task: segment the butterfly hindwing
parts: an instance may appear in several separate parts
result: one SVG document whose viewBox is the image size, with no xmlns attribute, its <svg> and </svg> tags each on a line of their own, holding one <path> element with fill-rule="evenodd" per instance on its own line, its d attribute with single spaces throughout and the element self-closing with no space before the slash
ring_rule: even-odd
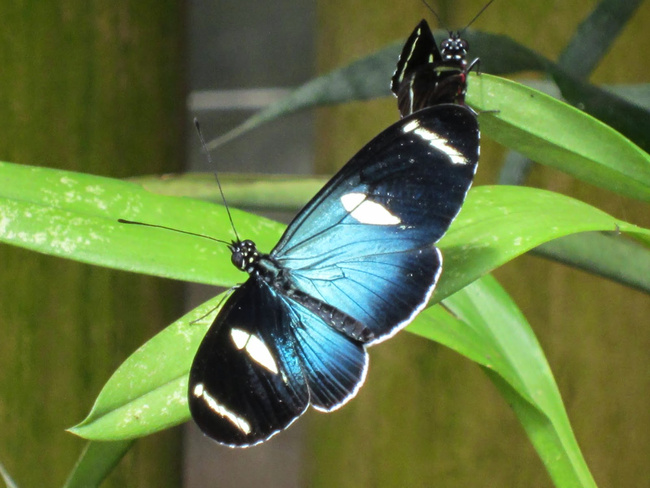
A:
<svg viewBox="0 0 650 488">
<path fill-rule="evenodd" d="M 305 410 L 309 403 L 308 388 L 301 367 L 295 360 L 297 353 L 291 334 L 291 327 L 285 309 L 280 307 L 276 296 L 250 278 L 246 283 L 236 289 L 227 300 L 202 342 L 195 356 L 190 373 L 189 406 L 194 419 L 204 433 L 224 444 L 241 446 L 254 444 L 264 440 L 287 426 Z"/>
<path fill-rule="evenodd" d="M 286 427 L 303 413 L 310 403 L 321 410 L 332 410 L 351 398 L 362 384 L 367 367 L 367 354 L 362 346 L 332 328 L 311 312 L 289 298 L 281 296 L 264 282 L 252 276 L 248 281 L 234 291 L 206 335 L 195 357 L 190 374 L 189 404 L 193 418 L 204 433 L 224 444 L 239 447 L 256 444 L 265 440 Z"/>
<path fill-rule="evenodd" d="M 367 342 L 375 342 L 391 335 L 407 324 L 426 303 L 440 272 L 441 256 L 433 244 L 443 235 L 459 211 L 473 178 L 478 160 L 478 128 L 475 115 L 464 106 L 442 105 L 424 110 L 393 125 L 367 144 L 304 208 L 291 224 L 271 255 L 290 275 L 296 288 L 335 307 L 367 326 L 373 334 Z"/>
</svg>

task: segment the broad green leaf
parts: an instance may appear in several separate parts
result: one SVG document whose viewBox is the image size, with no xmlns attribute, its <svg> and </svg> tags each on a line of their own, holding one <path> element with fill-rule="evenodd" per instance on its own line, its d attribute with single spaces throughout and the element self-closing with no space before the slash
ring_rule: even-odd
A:
<svg viewBox="0 0 650 488">
<path fill-rule="evenodd" d="M 554 240 L 534 249 L 534 253 L 650 293 L 650 249 L 639 245 L 621 235 L 608 235 L 601 233 L 582 233 Z M 327 181 L 326 177 L 305 177 L 285 175 L 279 175 L 271 177 L 258 175 L 221 174 L 220 179 L 225 192 L 231 205 L 248 210 L 261 209 L 268 211 L 285 211 L 295 214 Z M 157 176 L 136 178 L 132 179 L 151 191 L 168 195 L 187 196 L 192 195 L 218 202 L 220 196 L 213 182 L 214 175 L 193 173 L 185 175 L 168 175 L 163 179 Z"/>
<path fill-rule="evenodd" d="M 598 4 L 580 25 L 568 45 L 560 56 L 557 65 L 551 64 L 547 67 L 566 100 L 619 131 L 646 151 L 650 151 L 650 136 L 645 128 L 650 124 L 650 112 L 638 104 L 637 100 L 630 101 L 620 97 L 613 93 L 585 83 L 589 76 L 617 38 L 618 35 L 639 7 L 641 0 L 602 0 Z"/>
<path fill-rule="evenodd" d="M 126 441 L 104 442 L 97 442 L 91 441 L 87 443 L 71 473 L 62 488 L 87 488 L 100 486 L 102 482 L 110 473 L 132 446 L 135 442 L 127 439 Z"/>
<path fill-rule="evenodd" d="M 0 240 L 45 253 L 114 268 L 221 286 L 231 286 L 244 279 L 245 275 L 232 266 L 226 246 L 209 240 L 164 230 L 117 223 L 120 218 L 167 226 L 227 240 L 233 237 L 224 209 L 217 205 L 191 199 L 155 195 L 134 184 L 83 174 L 0 163 L 0 174 L 9 184 L 0 188 Z M 446 268 L 450 270 L 437 292 L 445 296 L 520 254 L 546 241 L 571 233 L 601 230 L 631 232 L 640 235 L 649 232 L 611 217 L 596 209 L 573 199 L 542 190 L 502 186 L 498 187 L 478 187 L 471 190 L 462 212 L 439 245 L 445 250 Z M 239 211 L 233 211 L 233 217 L 241 237 L 253 239 L 264 253 L 270 251 L 282 233 L 282 225 Z"/>
<path fill-rule="evenodd" d="M 0 236 L 2 241 L 44 253 L 117 269 L 215 285 L 231 286 L 242 280 L 244 275 L 229 264 L 230 254 L 225 245 L 208 240 L 164 230 L 118 223 L 118 218 L 166 226 L 229 241 L 234 238 L 224 207 L 193 199 L 169 197 L 153 194 L 133 183 L 85 174 L 6 163 L 0 163 Z M 259 247 L 270 250 L 277 240 L 283 227 L 272 221 L 234 210 L 233 217 L 241 234 L 245 236 L 256 236 Z"/>
<path fill-rule="evenodd" d="M 617 95 L 611 91 L 605 90 L 567 75 L 561 68 L 551 68 L 549 72 L 560 89 L 563 96 L 568 102 L 607 124 L 612 128 L 618 131 L 635 144 L 647 152 L 650 151 L 650 136 L 645 128 L 650 126 L 650 112 L 635 101 L 631 102 Z"/>
<path fill-rule="evenodd" d="M 593 231 L 606 231 L 630 233 L 646 245 L 650 244 L 650 231 L 619 220 L 583 202 L 551 192 L 527 187 L 483 186 L 474 189 L 470 192 L 461 212 L 439 244 L 444 254 L 444 274 L 433 297 L 439 299 L 450 295 L 486 273 L 545 242 L 575 233 Z"/>
<path fill-rule="evenodd" d="M 489 271 L 545 241 L 576 232 L 620 229 L 650 243 L 650 231 L 616 219 L 586 204 L 554 193 L 529 187 L 478 187 L 471 192 L 461 213 L 448 233 L 439 244 L 445 259 L 444 271 L 432 302 L 436 302 L 452 294 Z M 130 357 L 118 370 L 105 386 L 88 418 L 72 430 L 76 433 L 92 440 L 116 440 L 144 435 L 181 422 L 189 417 L 186 402 L 187 375 L 196 349 L 215 313 L 205 316 L 220 300 L 215 298 L 168 327 Z M 459 342 L 472 340 L 462 337 Z M 204 316 L 203 320 L 189 324 Z"/>
<path fill-rule="evenodd" d="M 559 57 L 556 68 L 563 71 L 564 75 L 558 73 L 558 76 L 574 77 L 577 84 L 580 80 L 586 80 L 616 39 L 618 34 L 638 7 L 640 0 L 625 1 L 615 0 L 602 0 L 579 26 L 569 43 Z M 511 151 L 506 157 L 500 174 L 499 183 L 504 184 L 523 184 L 530 170 L 533 163 L 530 159 Z M 557 98 L 561 97 L 559 87 L 554 83 L 542 80 L 537 80 L 532 83 L 547 86 L 542 91 Z M 629 117 L 629 107 L 622 106 L 629 99 L 623 99 L 620 106 L 613 107 L 611 103 L 607 104 L 614 110 L 615 116 L 622 115 L 626 121 Z M 611 102 L 611 93 L 601 92 L 595 97 Z M 570 90 L 581 96 L 585 92 L 582 86 L 580 90 L 573 90 L 569 87 L 564 86 L 565 91 Z M 570 100 L 574 105 L 578 105 L 579 101 Z M 647 150 L 647 146 L 641 146 Z M 632 109 L 637 110 L 638 106 Z"/>
<path fill-rule="evenodd" d="M 480 112 L 481 131 L 498 142 L 523 154 L 533 160 L 559 169 L 592 184 L 634 198 L 650 202 L 650 156 L 613 129 L 580 111 L 549 96 L 520 84 L 488 75 L 472 76 L 475 80 L 474 89 L 468 93 L 467 101 Z"/>
<path fill-rule="evenodd" d="M 181 318 L 159 333 L 133 353 L 115 372 L 103 388 L 90 413 L 84 421 L 69 430 L 77 435 L 93 440 L 110 441 L 140 437 L 186 421 L 189 417 L 187 402 L 187 381 L 191 362 L 202 339 L 213 320 L 224 297 L 220 295 L 206 302 Z"/>
<path fill-rule="evenodd" d="M 575 439 L 556 384 L 549 366 L 530 326 L 506 292 L 490 275 L 476 281 L 445 300 L 444 304 L 452 313 L 445 312 L 438 307 L 428 308 L 407 330 L 447 346 L 481 365 L 515 411 L 557 486 L 596 487 Z"/>
</svg>

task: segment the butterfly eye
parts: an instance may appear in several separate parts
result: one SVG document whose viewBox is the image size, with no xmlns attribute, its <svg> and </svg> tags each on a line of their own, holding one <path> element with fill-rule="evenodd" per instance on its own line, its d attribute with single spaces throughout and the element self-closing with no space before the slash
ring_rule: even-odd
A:
<svg viewBox="0 0 650 488">
<path fill-rule="evenodd" d="M 232 254 L 231 259 L 232 264 L 236 267 L 241 270 L 245 270 L 245 262 L 244 255 L 242 252 L 238 251 L 234 251 Z"/>
</svg>

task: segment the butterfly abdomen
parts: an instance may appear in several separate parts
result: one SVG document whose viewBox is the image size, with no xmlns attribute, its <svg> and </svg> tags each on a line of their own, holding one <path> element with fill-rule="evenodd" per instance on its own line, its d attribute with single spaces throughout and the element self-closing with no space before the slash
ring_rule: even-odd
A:
<svg viewBox="0 0 650 488">
<path fill-rule="evenodd" d="M 365 343 L 372 341 L 375 337 L 374 333 L 365 325 L 341 311 L 335 307 L 313 297 L 308 294 L 301 291 L 293 287 L 285 292 L 286 296 L 299 303 L 336 330 L 340 331 L 348 337 L 358 342 Z"/>
</svg>

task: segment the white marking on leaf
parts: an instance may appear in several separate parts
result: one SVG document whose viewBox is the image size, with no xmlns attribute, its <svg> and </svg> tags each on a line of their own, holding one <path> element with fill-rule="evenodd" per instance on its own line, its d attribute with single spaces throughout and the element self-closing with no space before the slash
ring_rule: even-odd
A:
<svg viewBox="0 0 650 488">
<path fill-rule="evenodd" d="M 233 425 L 246 434 L 250 434 L 252 430 L 250 423 L 243 418 L 217 402 L 215 398 L 210 395 L 207 391 L 205 391 L 203 383 L 198 383 L 194 388 L 192 393 L 197 398 L 202 398 L 210 409 L 217 414 L 231 422 Z"/>
<path fill-rule="evenodd" d="M 251 359 L 265 368 L 272 373 L 277 374 L 279 369 L 271 352 L 261 339 L 240 329 L 233 328 L 231 331 L 231 337 L 237 349 L 246 351 Z"/>
<path fill-rule="evenodd" d="M 366 195 L 362 193 L 349 193 L 341 196 L 340 201 L 345 209 L 354 219 L 363 224 L 378 225 L 396 225 L 401 223 L 401 219 L 397 216 L 393 214 L 380 204 L 366 199 Z"/>
</svg>

